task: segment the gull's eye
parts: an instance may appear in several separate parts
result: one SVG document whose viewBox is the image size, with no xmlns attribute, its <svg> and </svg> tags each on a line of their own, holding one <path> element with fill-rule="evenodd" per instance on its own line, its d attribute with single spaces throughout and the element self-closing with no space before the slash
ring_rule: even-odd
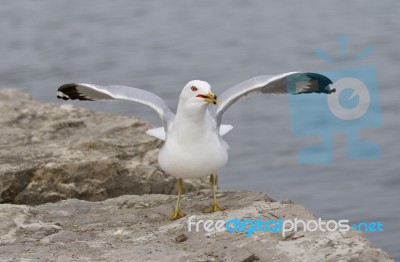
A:
<svg viewBox="0 0 400 262">
<path fill-rule="evenodd" d="M 197 87 L 193 86 L 191 88 L 192 91 L 197 91 L 198 90 Z"/>
</svg>

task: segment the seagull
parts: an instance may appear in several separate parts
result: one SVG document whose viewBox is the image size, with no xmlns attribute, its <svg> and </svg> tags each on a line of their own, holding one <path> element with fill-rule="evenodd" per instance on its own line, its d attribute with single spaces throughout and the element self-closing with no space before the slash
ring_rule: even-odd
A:
<svg viewBox="0 0 400 262">
<path fill-rule="evenodd" d="M 211 90 L 210 83 L 199 80 L 192 80 L 185 85 L 180 95 L 176 113 L 175 115 L 160 97 L 150 92 L 137 88 L 118 85 L 105 86 L 81 83 L 71 83 L 60 86 L 57 93 L 57 98 L 65 100 L 128 100 L 140 103 L 151 107 L 159 116 L 163 125 L 161 127 L 148 130 L 148 134 L 165 141 L 159 152 L 158 161 L 161 168 L 170 175 L 177 177 L 178 189 L 176 204 L 173 212 L 168 220 L 175 220 L 183 217 L 187 214 L 182 213 L 180 207 L 180 199 L 183 192 L 183 178 L 200 178 L 210 176 L 209 180 L 213 195 L 213 201 L 212 206 L 204 211 L 208 213 L 225 210 L 217 202 L 216 193 L 217 189 L 216 174 L 227 163 L 229 146 L 222 137 L 232 129 L 232 125 L 222 125 L 222 118 L 225 112 L 234 104 L 242 99 L 253 95 L 272 94 L 299 94 L 312 93 L 329 94 L 336 91 L 330 87 L 332 81 L 324 75 L 307 72 L 290 72 L 276 75 L 263 75 L 252 78 L 229 88 L 218 97 Z"/>
</svg>

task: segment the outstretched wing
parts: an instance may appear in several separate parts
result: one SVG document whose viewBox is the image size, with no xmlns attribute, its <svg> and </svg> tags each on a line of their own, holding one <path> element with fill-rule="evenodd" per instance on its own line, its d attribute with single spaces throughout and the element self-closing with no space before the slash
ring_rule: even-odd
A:
<svg viewBox="0 0 400 262">
<path fill-rule="evenodd" d="M 218 126 L 221 124 L 222 116 L 227 109 L 236 102 L 251 95 L 266 94 L 291 94 L 314 93 L 324 93 L 329 94 L 336 91 L 334 89 L 330 89 L 329 85 L 333 82 L 328 78 L 320 74 L 312 73 L 291 72 L 272 76 L 274 75 L 266 75 L 254 77 L 236 85 L 228 89 L 219 96 L 219 102 L 214 112 L 214 115 L 217 122 Z"/>
<path fill-rule="evenodd" d="M 175 116 L 160 97 L 150 92 L 136 88 L 116 85 L 104 86 L 80 83 L 71 83 L 60 86 L 57 93 L 57 98 L 67 100 L 87 100 L 91 101 L 98 100 L 129 100 L 144 104 L 152 108 L 160 117 L 166 132 L 170 124 L 173 120 Z"/>
</svg>

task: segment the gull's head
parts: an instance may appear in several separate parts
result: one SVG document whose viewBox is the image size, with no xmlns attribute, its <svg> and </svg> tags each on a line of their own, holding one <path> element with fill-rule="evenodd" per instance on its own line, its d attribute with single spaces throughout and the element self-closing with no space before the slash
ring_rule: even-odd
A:
<svg viewBox="0 0 400 262">
<path fill-rule="evenodd" d="M 209 104 L 209 103 L 213 104 L 217 104 L 218 102 L 217 96 L 212 93 L 210 84 L 207 82 L 199 80 L 193 80 L 186 84 L 181 93 L 180 98 L 181 100 L 194 105 L 201 105 L 205 106 Z"/>
</svg>

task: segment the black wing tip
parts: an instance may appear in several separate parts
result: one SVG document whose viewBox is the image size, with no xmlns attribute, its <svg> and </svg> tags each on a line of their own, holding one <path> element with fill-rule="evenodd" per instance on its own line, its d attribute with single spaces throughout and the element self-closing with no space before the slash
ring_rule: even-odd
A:
<svg viewBox="0 0 400 262">
<path fill-rule="evenodd" d="M 57 97 L 58 99 L 69 100 L 83 100 L 94 101 L 91 99 L 89 99 L 79 92 L 77 86 L 78 88 L 78 84 L 74 83 L 67 83 L 69 84 L 65 84 L 59 87 L 57 91 Z"/>
<path fill-rule="evenodd" d="M 286 79 L 287 83 L 288 93 L 293 94 L 302 94 L 315 93 L 322 94 L 320 93 L 330 94 L 335 92 L 336 90 L 330 88 L 333 83 L 329 78 L 321 74 L 310 72 L 303 72 L 305 73 L 297 72 L 299 73 L 290 74 Z M 298 83 L 304 83 L 304 82 L 308 83 L 306 88 L 302 87 L 299 91 L 296 85 Z"/>
<path fill-rule="evenodd" d="M 310 78 L 310 80 L 314 80 L 317 81 L 318 85 L 317 86 L 317 90 L 313 90 L 313 92 L 317 93 L 321 93 L 330 94 L 336 92 L 336 88 L 330 89 L 330 85 L 333 84 L 332 80 L 325 76 L 321 74 L 309 72 L 305 74 L 307 75 L 306 76 Z"/>
<path fill-rule="evenodd" d="M 75 88 L 79 85 L 75 83 L 67 83 L 69 84 L 64 84 L 59 87 L 58 90 L 59 91 L 63 92 L 63 91 L 68 89 L 71 88 Z"/>
<path fill-rule="evenodd" d="M 68 97 L 57 94 L 57 98 L 59 99 L 66 100 L 70 100 L 70 98 Z"/>
</svg>

